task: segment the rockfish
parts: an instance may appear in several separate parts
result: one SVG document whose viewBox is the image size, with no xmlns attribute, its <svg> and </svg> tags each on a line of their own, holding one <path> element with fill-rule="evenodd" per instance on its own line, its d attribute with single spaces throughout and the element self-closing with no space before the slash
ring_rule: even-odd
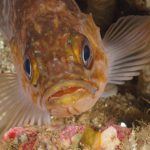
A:
<svg viewBox="0 0 150 150">
<path fill-rule="evenodd" d="M 91 15 L 83 14 L 78 7 L 74 0 L 0 0 L 0 30 L 11 49 L 16 73 L 0 74 L 0 129 L 4 131 L 14 126 L 20 126 L 24 124 L 34 124 L 41 125 L 50 123 L 50 114 L 59 117 L 64 117 L 81 114 L 91 108 L 103 94 L 108 95 L 110 91 L 104 92 L 106 85 L 110 84 L 122 84 L 127 80 L 131 80 L 133 76 L 137 76 L 144 65 L 150 61 L 150 16 L 129 16 L 121 18 L 108 29 L 103 39 L 101 37 L 100 32 L 100 28 L 95 25 Z"/>
</svg>

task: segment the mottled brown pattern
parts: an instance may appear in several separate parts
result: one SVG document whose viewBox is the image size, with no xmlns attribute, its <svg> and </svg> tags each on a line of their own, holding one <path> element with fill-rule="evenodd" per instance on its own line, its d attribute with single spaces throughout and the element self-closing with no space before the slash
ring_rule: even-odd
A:
<svg viewBox="0 0 150 150">
<path fill-rule="evenodd" d="M 51 114 L 58 116 L 68 116 L 86 111 L 94 105 L 103 91 L 107 80 L 107 58 L 103 50 L 101 39 L 98 28 L 95 24 L 91 16 L 81 13 L 74 0 L 70 0 L 25 0 L 27 1 L 19 0 L 4 0 L 0 2 L 3 5 L 2 9 L 8 16 L 8 20 L 4 19 L 1 11 L 0 14 L 1 20 L 0 24 L 6 24 L 7 29 L 1 28 L 6 36 L 10 45 L 16 67 L 18 77 L 24 94 L 26 98 L 39 105 L 39 107 L 44 106 Z M 91 52 L 90 60 L 87 66 L 83 63 L 82 54 L 84 48 L 84 44 L 88 46 Z M 30 59 L 32 69 L 30 80 L 27 76 L 24 69 L 24 61 L 26 58 Z M 54 93 L 65 93 L 58 96 Z M 4 6 L 4 1 L 9 3 Z M 70 90 L 75 89 L 77 90 Z"/>
</svg>

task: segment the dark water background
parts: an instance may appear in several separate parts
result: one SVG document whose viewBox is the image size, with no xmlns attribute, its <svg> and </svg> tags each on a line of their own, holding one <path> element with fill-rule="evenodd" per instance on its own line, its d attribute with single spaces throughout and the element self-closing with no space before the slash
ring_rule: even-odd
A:
<svg viewBox="0 0 150 150">
<path fill-rule="evenodd" d="M 82 11 L 86 13 L 92 13 L 96 23 L 100 26 L 102 30 L 101 31 L 102 35 L 104 35 L 109 26 L 119 18 L 122 16 L 133 15 L 145 15 L 150 14 L 150 0 L 112 0 L 76 0 L 77 3 Z"/>
</svg>

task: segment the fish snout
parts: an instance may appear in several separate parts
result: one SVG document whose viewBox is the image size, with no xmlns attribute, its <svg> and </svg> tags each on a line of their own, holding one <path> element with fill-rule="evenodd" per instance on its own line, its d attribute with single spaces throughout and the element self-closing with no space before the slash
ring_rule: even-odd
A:
<svg viewBox="0 0 150 150">
<path fill-rule="evenodd" d="M 48 71 L 48 73 L 55 75 L 53 76 L 63 73 L 68 67 L 66 66 L 68 66 L 66 62 L 62 61 L 61 61 L 57 58 L 52 59 L 54 60 L 48 61 L 47 67 Z"/>
<path fill-rule="evenodd" d="M 79 64 L 75 62 L 72 60 L 67 60 L 67 58 L 63 57 L 54 57 L 54 58 L 48 61 L 47 65 L 46 69 L 47 67 L 47 75 L 50 79 L 52 78 L 58 80 L 60 80 L 64 78 L 67 79 L 65 78 L 72 79 L 86 79 L 87 77 L 87 76 L 84 69 L 81 64 Z"/>
</svg>

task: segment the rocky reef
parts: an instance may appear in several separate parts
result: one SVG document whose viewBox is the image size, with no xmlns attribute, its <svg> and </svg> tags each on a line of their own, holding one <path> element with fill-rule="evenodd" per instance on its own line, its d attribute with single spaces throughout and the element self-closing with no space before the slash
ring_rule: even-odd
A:
<svg viewBox="0 0 150 150">
<path fill-rule="evenodd" d="M 128 82 L 124 85 L 118 87 L 118 93 L 112 97 L 106 98 L 101 98 L 93 108 L 89 111 L 79 116 L 68 118 L 60 119 L 51 117 L 52 121 L 51 126 L 41 126 L 43 127 L 31 126 L 17 127 L 9 130 L 3 137 L 0 144 L 0 149 L 17 150 L 17 149 L 24 150 L 28 150 L 36 149 L 41 150 L 48 149 L 75 149 L 96 149 L 98 146 L 98 149 L 102 148 L 108 150 L 114 149 L 129 150 L 135 149 L 140 150 L 146 150 L 150 149 L 150 78 L 150 64 L 147 64 L 143 69 L 140 76 L 133 79 L 132 81 Z M 139 14 L 143 15 L 150 14 L 150 0 L 104 0 L 76 0 L 82 10 L 86 13 L 92 13 L 97 25 L 101 26 L 101 33 L 104 34 L 108 27 L 116 20 L 120 17 L 126 15 Z M 11 57 L 10 50 L 7 45 L 3 39 L 0 35 L 0 73 L 9 72 L 15 72 L 14 67 L 12 63 Z M 114 140 L 110 140 L 111 135 L 113 135 Z M 84 144 L 86 147 L 82 148 Z M 97 138 L 101 140 L 97 141 Z M 93 145 L 96 147 L 91 147 Z M 107 134 L 108 131 L 110 134 Z M 122 139 L 119 137 L 123 137 Z M 107 145 L 109 142 L 109 146 Z"/>
</svg>

